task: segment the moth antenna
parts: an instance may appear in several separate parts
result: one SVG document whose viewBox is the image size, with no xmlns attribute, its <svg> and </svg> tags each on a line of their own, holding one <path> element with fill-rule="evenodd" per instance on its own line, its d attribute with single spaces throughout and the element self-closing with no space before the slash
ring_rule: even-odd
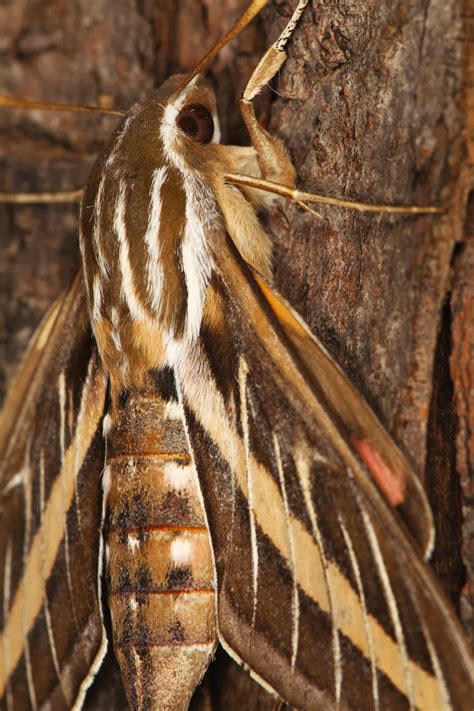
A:
<svg viewBox="0 0 474 711">
<path fill-rule="evenodd" d="M 12 98 L 0 94 L 0 107 L 19 108 L 33 110 L 58 111 L 94 113 L 106 115 L 124 116 L 127 112 L 116 109 L 109 109 L 105 108 L 64 103 L 41 102 Z"/>
<path fill-rule="evenodd" d="M 275 182 L 235 173 L 229 173 L 224 176 L 228 183 L 249 187 L 272 193 L 291 200 L 303 207 L 304 203 L 311 202 L 353 209 L 362 212 L 372 212 L 392 214 L 440 214 L 445 212 L 445 208 L 433 206 L 417 206 L 413 205 L 401 206 L 381 204 L 372 204 L 304 192 Z"/>
<path fill-rule="evenodd" d="M 172 97 L 173 102 L 179 95 L 194 78 L 216 55 L 223 47 L 244 29 L 261 10 L 267 4 L 268 0 L 252 0 L 242 15 L 229 31 L 224 34 L 220 39 L 205 55 L 194 68 L 179 85 Z"/>
<path fill-rule="evenodd" d="M 0 203 L 15 204 L 29 204 L 64 203 L 79 202 L 83 193 L 83 189 L 72 191 L 49 193 L 10 193 L 0 192 Z"/>
</svg>

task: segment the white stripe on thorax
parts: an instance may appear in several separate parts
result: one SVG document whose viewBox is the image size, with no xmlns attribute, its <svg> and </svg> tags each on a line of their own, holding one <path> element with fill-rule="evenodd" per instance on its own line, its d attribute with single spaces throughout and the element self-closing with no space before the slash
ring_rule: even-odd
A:
<svg viewBox="0 0 474 711">
<path fill-rule="evenodd" d="M 89 297 L 92 303 L 91 311 L 93 320 L 97 322 L 101 317 L 101 310 L 103 298 L 103 287 L 109 276 L 109 265 L 103 247 L 103 237 L 101 229 L 102 225 L 102 211 L 104 200 L 104 193 L 106 177 L 106 169 L 112 165 L 117 155 L 125 134 L 131 122 L 132 116 L 128 116 L 123 125 L 122 131 L 118 136 L 114 146 L 107 159 L 103 173 L 99 181 L 94 204 L 92 238 L 92 248 L 95 260 L 97 264 L 99 272 L 93 278 L 92 294 L 89 293 Z M 82 233 L 80 234 L 80 244 L 82 256 L 84 260 L 86 247 Z"/>
<path fill-rule="evenodd" d="M 213 263 L 206 240 L 206 230 L 219 218 L 213 193 L 204 183 L 198 172 L 189 167 L 176 145 L 179 130 L 176 125 L 176 118 L 179 111 L 185 103 L 187 95 L 194 85 L 195 78 L 173 104 L 168 104 L 165 109 L 160 131 L 166 157 L 177 167 L 182 176 L 185 195 L 185 213 L 186 221 L 184 238 L 181 246 L 182 262 L 188 292 L 186 329 L 188 338 L 193 341 L 199 335 L 207 287 L 213 268 Z"/>
<path fill-rule="evenodd" d="M 110 332 L 113 343 L 118 353 L 122 353 L 122 346 L 120 332 L 120 323 L 118 311 L 116 307 L 112 307 L 110 310 L 110 314 L 112 327 Z"/>
<path fill-rule="evenodd" d="M 129 253 L 129 246 L 126 231 L 125 215 L 126 203 L 126 182 L 122 177 L 119 182 L 119 188 L 115 207 L 114 220 L 114 230 L 119 243 L 119 261 L 121 273 L 121 294 L 127 305 L 131 315 L 134 319 L 146 322 L 151 324 L 151 320 L 146 313 L 136 293 Z"/>
<path fill-rule="evenodd" d="M 161 189 L 167 178 L 167 171 L 165 165 L 154 170 L 150 191 L 150 199 L 148 215 L 148 224 L 145 236 L 145 242 L 148 252 L 148 256 L 146 265 L 147 273 L 147 289 L 153 308 L 158 312 L 160 307 L 163 285 L 163 267 L 160 257 L 160 249 L 159 234 L 162 208 Z"/>
<path fill-rule="evenodd" d="M 105 182 L 105 176 L 103 175 L 99 181 L 94 208 L 93 242 L 96 260 L 98 265 L 101 278 L 107 278 L 109 266 L 106 259 L 103 249 L 101 228 L 102 212 L 103 201 Z"/>
<path fill-rule="evenodd" d="M 103 297 L 103 283 L 108 277 L 108 266 L 103 249 L 102 244 L 101 224 L 103 197 L 105 181 L 105 177 L 102 176 L 99 183 L 94 204 L 93 218 L 92 241 L 91 247 L 98 267 L 98 273 L 93 274 L 92 283 L 92 294 L 89 294 L 92 303 L 91 308 L 92 318 L 95 322 L 100 321 Z M 83 237 L 81 234 L 81 248 L 82 246 Z"/>
</svg>

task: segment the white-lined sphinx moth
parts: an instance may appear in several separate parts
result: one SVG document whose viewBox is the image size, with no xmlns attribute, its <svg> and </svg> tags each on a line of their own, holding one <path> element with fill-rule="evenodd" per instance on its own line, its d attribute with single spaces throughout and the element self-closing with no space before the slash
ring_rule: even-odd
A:
<svg viewBox="0 0 474 711">
<path fill-rule="evenodd" d="M 92 317 L 102 357 L 112 374 L 112 424 L 108 427 L 110 467 L 126 463 L 136 476 L 136 455 L 164 453 L 161 449 L 116 451 L 144 433 L 115 434 L 137 406 L 128 386 L 147 388 L 173 402 L 169 383 L 147 371 L 174 366 L 187 412 L 187 424 L 211 521 L 220 585 L 218 617 L 224 640 L 272 687 L 293 703 L 310 708 L 332 704 L 331 697 L 357 708 L 368 698 L 391 707 L 449 703 L 449 694 L 466 694 L 463 682 L 445 689 L 434 630 L 424 622 L 416 632 L 405 622 L 413 618 L 413 609 L 406 610 L 407 596 L 421 606 L 420 619 L 430 608 L 418 585 L 425 583 L 437 602 L 437 591 L 365 475 L 361 461 L 377 476 L 391 505 L 406 503 L 406 517 L 417 540 L 426 548 L 427 516 L 416 478 L 360 399 L 291 311 L 248 269 L 235 247 L 261 272 L 267 272 L 264 249 L 255 255 L 255 242 L 241 240 L 246 229 L 237 230 L 231 207 L 248 212 L 252 241 L 260 231 L 240 194 L 220 184 L 219 169 L 202 188 L 188 161 L 203 170 L 210 155 L 222 161 L 225 173 L 234 172 L 240 151 L 225 154 L 216 146 L 191 143 L 185 164 L 179 162 L 182 151 L 173 151 L 169 132 L 176 131 L 173 117 L 162 117 L 155 98 L 138 108 L 126 131 L 115 137 L 89 184 L 83 208 L 83 241 Z M 83 455 L 74 448 L 79 443 L 85 452 L 96 430 L 101 402 L 96 360 L 92 359 L 80 399 L 67 379 L 67 349 L 63 363 L 54 362 L 59 396 L 53 401 L 61 427 L 54 436 L 63 460 L 82 466 Z M 203 316 L 189 307 L 191 293 L 195 293 L 194 307 L 202 296 L 193 261 L 193 252 L 182 251 L 183 271 L 163 237 L 159 256 L 151 250 L 150 234 L 171 235 L 169 221 L 176 227 L 183 221 L 183 241 L 202 239 L 198 228 L 212 217 L 202 246 L 211 254 L 198 262 L 204 285 L 209 277 Z M 148 126 L 147 113 L 162 125 L 160 151 L 170 151 L 145 172 L 151 141 L 137 166 L 134 160 Z M 125 511 L 125 525 L 110 528 L 127 535 L 116 543 L 134 550 L 149 544 L 139 510 Z M 142 601 L 128 579 L 120 578 L 112 592 L 127 597 L 130 608 L 150 608 L 150 569 L 140 570 Z M 271 589 L 287 591 L 291 635 L 275 616 L 271 597 L 261 598 L 262 579 L 278 581 Z M 135 234 L 135 247 L 143 238 L 150 257 L 169 261 L 145 287 L 140 280 L 150 276 L 135 269 L 141 249 L 130 250 L 130 234 Z M 57 500 L 79 502 L 82 494 L 74 489 L 74 469 L 69 462 L 57 488 Z M 332 648 L 332 668 L 328 671 L 304 657 L 304 650 L 312 656 L 316 637 L 323 649 Z M 41 472 L 49 472 L 44 453 L 38 456 L 40 516 L 49 512 Z M 214 108 L 209 90 L 196 86 L 186 103 Z M 168 331 L 164 345 L 148 330 L 156 308 Z M 325 507 L 310 495 L 310 474 L 326 481 L 319 495 L 329 499 Z M 135 668 L 128 696 L 140 706 L 143 678 Z M 73 317 L 66 301 L 54 330 L 56 337 Z M 390 541 L 381 542 L 376 529 L 382 523 L 400 547 L 395 557 Z M 177 125 L 188 134 L 197 114 L 178 113 Z M 414 565 L 407 591 L 397 571 L 407 560 Z M 384 573 L 382 549 L 399 592 L 395 598 Z M 446 611 L 450 626 L 443 640 L 447 645 L 450 635 L 462 645 L 454 621 Z M 209 132 L 209 114 L 198 110 L 197 129 Z M 75 314 L 80 311 L 80 283 L 69 294 Z M 39 534 L 37 564 L 59 560 L 47 556 Z M 138 666 L 146 663 L 144 651 L 158 642 L 142 639 Z M 188 540 L 175 549 L 175 561 L 185 562 Z M 182 470 L 183 450 L 171 450 L 173 466 Z M 268 423 L 268 401 L 285 417 Z M 173 625 L 174 643 L 187 641 L 181 628 Z M 345 487 L 330 479 L 340 474 L 340 461 L 344 462 Z M 13 546 L 6 541 L 4 561 L 14 560 Z M 220 497 L 215 497 L 215 465 L 220 472 Z M 375 567 L 380 579 L 371 580 L 366 571 Z M 154 291 L 169 279 L 174 289 Z M 319 569 L 319 575 L 308 575 L 308 562 Z M 232 240 L 224 237 L 221 210 Z M 93 395 L 96 410 L 90 411 L 86 395 Z M 406 483 L 391 475 L 398 470 L 406 475 Z M 9 585 L 6 609 L 14 608 Z M 115 476 L 127 476 L 127 469 L 119 465 Z M 16 452 L 22 439 L 9 437 Z M 164 88 L 158 102 L 170 102 Z M 246 582 L 236 580 L 247 567 Z M 74 627 L 84 618 L 74 613 Z M 60 690 L 68 702 L 68 685 Z M 310 635 L 304 646 L 299 635 Z M 19 387 L 11 397 L 22 398 Z M 191 340 L 194 348 L 182 355 Z M 71 353 L 81 347 L 72 341 Z M 199 202 L 192 199 L 200 188 Z"/>
</svg>

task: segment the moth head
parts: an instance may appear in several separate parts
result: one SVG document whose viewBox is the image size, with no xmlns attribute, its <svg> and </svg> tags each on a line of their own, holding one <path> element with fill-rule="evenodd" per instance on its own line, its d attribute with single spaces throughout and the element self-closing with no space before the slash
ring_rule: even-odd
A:
<svg viewBox="0 0 474 711">
<path fill-rule="evenodd" d="M 119 138 L 109 144 L 108 154 L 113 156 L 113 162 L 120 172 L 129 174 L 133 172 L 143 174 L 148 170 L 154 170 L 162 165 L 174 168 L 181 172 L 192 167 L 198 172 L 205 172 L 206 167 L 211 161 L 209 154 L 209 144 L 220 143 L 220 132 L 216 96 L 209 81 L 199 74 L 177 97 L 175 93 L 176 88 L 182 80 L 182 75 L 176 75 L 171 77 L 154 93 L 144 100 L 134 105 L 117 134 Z M 111 167 L 112 160 L 108 160 Z"/>
<path fill-rule="evenodd" d="M 183 75 L 173 75 L 158 90 L 142 101 L 136 103 L 131 109 L 122 124 L 113 135 L 104 150 L 101 161 L 107 172 L 125 175 L 142 174 L 166 164 L 181 169 L 188 162 L 203 169 L 208 162 L 206 158 L 206 146 L 220 142 L 220 131 L 215 94 L 209 81 L 200 75 L 196 76 L 177 97 L 175 91 L 183 78 Z"/>
<path fill-rule="evenodd" d="M 179 162 L 193 156 L 205 155 L 205 146 L 212 143 L 220 143 L 220 133 L 215 94 L 209 82 L 199 74 L 177 95 L 174 90 L 182 81 L 182 76 L 177 75 L 172 77 L 163 85 L 162 90 L 172 92 L 164 108 L 160 132 L 166 156 L 174 163 Z"/>
</svg>

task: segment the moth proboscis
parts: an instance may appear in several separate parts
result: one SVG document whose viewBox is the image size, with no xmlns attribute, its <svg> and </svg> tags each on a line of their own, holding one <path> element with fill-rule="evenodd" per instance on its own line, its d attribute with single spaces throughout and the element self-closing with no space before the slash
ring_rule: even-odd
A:
<svg viewBox="0 0 474 711">
<path fill-rule="evenodd" d="M 422 558 L 433 545 L 430 511 L 417 476 L 361 397 L 299 317 L 271 287 L 270 243 L 256 216 L 262 188 L 306 204 L 309 194 L 294 192 L 295 172 L 280 141 L 265 131 L 254 118 L 252 99 L 285 60 L 285 45 L 306 2 L 300 2 L 286 29 L 262 60 L 243 94 L 242 111 L 253 145 L 248 148 L 219 145 L 215 97 L 209 85 L 196 74 L 168 79 L 158 92 L 132 109 L 93 168 L 82 202 L 81 239 L 84 272 L 50 311 L 32 344 L 5 406 L 0 440 L 5 531 L 1 546 L 4 573 L 1 683 L 7 706 L 51 704 L 54 709 L 79 705 L 103 656 L 105 640 L 97 579 L 101 558 L 99 529 L 105 536 L 105 576 L 116 651 L 131 708 L 185 708 L 215 649 L 217 639 L 270 691 L 300 708 L 378 708 L 467 708 L 471 697 L 468 651 L 460 627 Z M 265 4 L 252 2 L 237 31 Z M 72 611 L 68 618 L 54 615 L 60 603 Z M 104 508 L 99 488 L 103 468 Z M 41 656 L 41 639 L 50 652 Z"/>
</svg>

